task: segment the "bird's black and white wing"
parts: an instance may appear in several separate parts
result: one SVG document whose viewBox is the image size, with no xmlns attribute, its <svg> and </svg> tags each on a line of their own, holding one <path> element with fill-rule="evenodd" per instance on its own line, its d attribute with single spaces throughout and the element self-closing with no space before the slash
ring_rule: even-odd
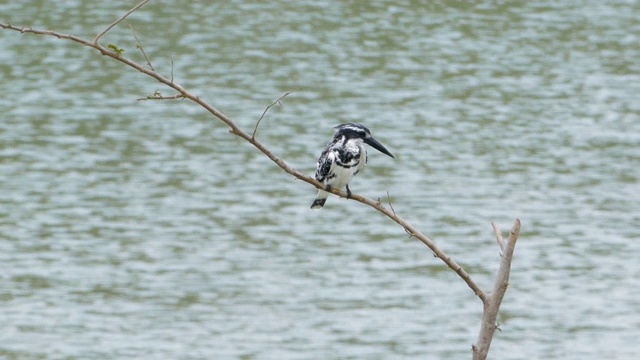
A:
<svg viewBox="0 0 640 360">
<path fill-rule="evenodd" d="M 332 172 L 332 168 L 336 161 L 335 152 L 330 149 L 326 149 L 321 155 L 318 160 L 315 175 L 316 180 L 322 182 L 326 184 L 325 181 L 330 177 Z"/>
</svg>

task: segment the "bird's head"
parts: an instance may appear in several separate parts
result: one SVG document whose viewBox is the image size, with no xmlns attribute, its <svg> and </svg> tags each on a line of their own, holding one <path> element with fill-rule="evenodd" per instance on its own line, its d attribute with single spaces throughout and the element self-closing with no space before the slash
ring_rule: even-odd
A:
<svg viewBox="0 0 640 360">
<path fill-rule="evenodd" d="M 336 131 L 335 137 L 344 136 L 348 139 L 362 139 L 363 142 L 371 146 L 377 150 L 393 158 L 395 158 L 382 144 L 372 137 L 370 130 L 364 126 L 360 124 L 352 123 L 345 123 L 347 124 L 342 124 L 335 127 Z"/>
</svg>

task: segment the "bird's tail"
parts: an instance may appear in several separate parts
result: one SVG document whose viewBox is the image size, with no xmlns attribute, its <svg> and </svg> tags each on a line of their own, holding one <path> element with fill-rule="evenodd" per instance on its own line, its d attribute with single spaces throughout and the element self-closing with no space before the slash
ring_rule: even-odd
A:
<svg viewBox="0 0 640 360">
<path fill-rule="evenodd" d="M 319 190 L 315 200 L 313 202 L 311 206 L 311 209 L 319 209 L 323 207 L 326 201 L 329 194 L 328 192 L 321 190 Z"/>
</svg>

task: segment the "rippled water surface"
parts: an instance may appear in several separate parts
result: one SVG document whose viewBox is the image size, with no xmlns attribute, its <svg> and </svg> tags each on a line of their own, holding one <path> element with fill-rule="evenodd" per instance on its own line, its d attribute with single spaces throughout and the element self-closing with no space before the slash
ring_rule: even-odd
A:
<svg viewBox="0 0 640 360">
<path fill-rule="evenodd" d="M 507 230 L 515 217 L 522 219 L 523 227 L 490 359 L 636 359 L 640 351 L 640 209 L 640 6 L 635 2 L 546 2 L 466 4 L 379 1 L 363 2 L 182 2 L 152 1 L 104 37 L 101 43 L 119 46 L 127 57 L 145 63 L 135 41 L 131 25 L 156 69 L 210 102 L 249 132 L 267 106 L 287 91 L 294 91 L 262 121 L 257 137 L 292 166 L 309 175 L 335 124 L 361 121 L 397 156 L 395 160 L 371 150 L 368 168 L 352 182 L 352 191 L 372 198 L 391 199 L 396 211 L 428 234 L 488 290 L 500 260 L 490 224 L 493 220 Z M 394 223 L 361 204 L 332 197 L 322 211 L 308 210 L 315 190 L 285 174 L 250 145 L 230 135 L 222 123 L 187 101 L 135 101 L 158 90 L 166 96 L 174 94 L 158 83 L 91 50 L 57 39 L 1 30 L 0 45 L 0 357 L 11 359 L 412 359 L 468 359 L 480 325 L 481 303 L 457 276 Z M 92 37 L 134 4 L 77 0 L 0 3 L 0 21 Z"/>
</svg>

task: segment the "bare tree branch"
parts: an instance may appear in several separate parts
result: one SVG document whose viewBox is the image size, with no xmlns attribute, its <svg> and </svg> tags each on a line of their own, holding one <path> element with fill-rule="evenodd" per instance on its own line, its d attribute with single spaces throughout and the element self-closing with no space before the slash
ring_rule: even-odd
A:
<svg viewBox="0 0 640 360">
<path fill-rule="evenodd" d="M 390 208 L 392 212 L 394 217 L 396 217 L 397 216 L 391 202 L 389 191 L 386 192 L 387 196 L 387 201 Z M 377 203 L 379 204 L 380 202 L 378 199 Z"/>
<path fill-rule="evenodd" d="M 171 61 L 171 74 L 170 81 L 172 85 L 174 82 L 174 64 L 172 59 Z"/>
<path fill-rule="evenodd" d="M 390 195 L 388 191 L 387 192 L 387 200 L 389 207 L 390 208 L 392 212 L 394 217 L 394 221 L 397 220 L 397 215 L 393 206 L 391 202 Z M 414 234 L 410 232 L 405 228 L 404 227 L 404 231 L 408 234 L 410 238 L 415 236 L 414 235 Z M 378 205 L 380 205 L 380 199 L 378 199 L 377 204 Z"/>
<path fill-rule="evenodd" d="M 139 98 L 135 100 L 139 101 L 156 100 L 172 100 L 184 98 L 185 97 L 181 94 L 175 94 L 177 95 L 169 96 L 158 96 L 150 95 L 144 98 Z"/>
<path fill-rule="evenodd" d="M 505 248 L 505 245 L 500 228 L 499 229 L 498 225 L 493 222 L 491 222 L 492 228 L 493 226 L 495 237 L 496 235 L 496 240 L 502 252 Z"/>
<path fill-rule="evenodd" d="M 150 69 L 155 71 L 155 70 L 152 64 L 143 47 L 132 25 L 130 25 L 133 35 L 136 41 L 136 47 L 140 50 L 144 57 Z"/>
<path fill-rule="evenodd" d="M 496 321 L 499 309 L 509 284 L 509 278 L 513 254 L 520 230 L 521 224 L 520 220 L 516 218 L 509 237 L 502 254 L 500 265 L 496 278 L 492 292 L 485 296 L 483 300 L 483 315 L 480 332 L 477 342 L 472 346 L 473 360 L 485 360 L 487 356 L 493 336 L 498 326 Z M 497 237 L 499 229 L 494 225 L 496 232 Z"/>
<path fill-rule="evenodd" d="M 97 45 L 100 38 L 128 16 L 139 8 L 146 4 L 146 3 L 151 0 L 145 0 L 140 3 L 134 7 L 125 14 L 109 25 L 106 29 L 101 32 L 94 38 L 92 42 Z"/>
<path fill-rule="evenodd" d="M 280 101 L 293 92 L 287 92 L 279 98 L 274 102 L 268 106 L 266 108 L 258 120 L 253 131 L 252 136 L 251 135 L 252 140 L 255 140 L 255 135 L 257 131 L 259 124 L 270 108 L 277 104 L 281 104 Z"/>
<path fill-rule="evenodd" d="M 156 100 L 171 100 L 184 98 L 185 97 L 181 94 L 177 94 L 172 96 L 164 96 L 158 91 L 156 91 L 153 95 L 149 95 L 146 97 L 142 98 L 138 98 L 137 101 Z"/>
</svg>

